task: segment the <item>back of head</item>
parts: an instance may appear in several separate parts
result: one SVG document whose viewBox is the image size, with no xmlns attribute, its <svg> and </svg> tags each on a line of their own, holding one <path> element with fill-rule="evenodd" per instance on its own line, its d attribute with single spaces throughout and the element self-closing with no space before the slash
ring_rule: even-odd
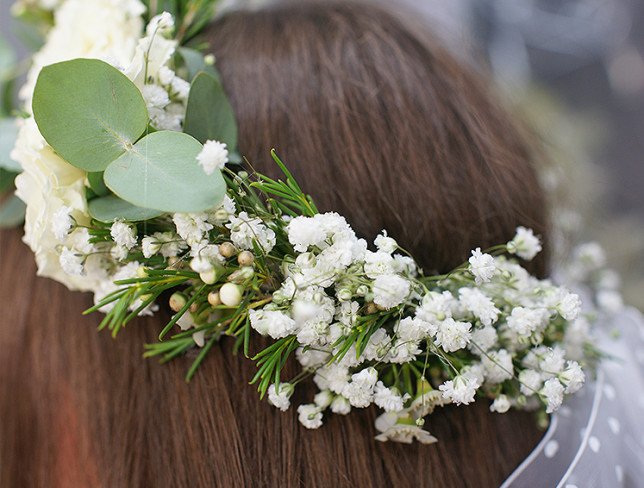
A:
<svg viewBox="0 0 644 488">
<path fill-rule="evenodd" d="M 448 407 L 431 415 L 426 425 L 441 441 L 433 446 L 380 444 L 373 439 L 374 409 L 331 418 L 324 428 L 309 432 L 297 423 L 295 411 L 282 414 L 258 399 L 255 388 L 247 384 L 255 370 L 248 360 L 230 355 L 231 341 L 223 340 L 221 349 L 213 349 L 189 386 L 182 377 L 193 358 L 180 358 L 165 366 L 141 359 L 141 344 L 154 340 L 165 317 L 138 321 L 113 340 L 91 328 L 93 318 L 75 319 L 86 303 L 54 282 L 33 281 L 18 262 L 31 263 L 31 254 L 17 244 L 17 234 L 2 235 L 3 303 L 16 303 L 6 315 L 12 324 L 1 324 L 0 412 L 5 420 L 0 435 L 0 483 L 4 486 L 215 486 L 370 486 L 385 485 L 496 486 L 527 453 L 538 436 L 531 415 L 517 412 L 494 416 L 482 402 L 466 408 Z M 530 150 L 515 125 L 478 80 L 429 38 L 383 10 L 369 5 L 326 2 L 282 4 L 258 11 L 228 13 L 207 30 L 222 78 L 238 118 L 240 151 L 259 171 L 275 174 L 268 151 L 273 146 L 321 208 L 345 214 L 357 232 L 368 239 L 385 229 L 428 270 L 445 271 L 465 260 L 470 249 L 510 240 L 517 225 L 531 226 L 540 234 L 546 231 L 545 206 L 530 158 Z M 545 258 L 533 264 L 538 272 L 545 272 Z M 30 307 L 29 303 L 51 303 L 50 308 Z"/>
<path fill-rule="evenodd" d="M 461 66 L 426 33 L 375 6 L 348 2 L 296 2 L 276 5 L 259 12 L 235 12 L 214 23 L 208 37 L 239 121 L 241 152 L 259 170 L 276 173 L 267 149 L 274 147 L 324 211 L 333 210 L 347 216 L 358 233 L 369 239 L 385 228 L 429 271 L 448 271 L 462 262 L 472 248 L 489 246 L 511 239 L 518 224 L 532 227 L 539 235 L 546 231 L 545 205 L 531 160 L 531 150 L 516 125 L 478 77 Z M 542 275 L 547 257 L 545 253 L 533 265 Z"/>
</svg>

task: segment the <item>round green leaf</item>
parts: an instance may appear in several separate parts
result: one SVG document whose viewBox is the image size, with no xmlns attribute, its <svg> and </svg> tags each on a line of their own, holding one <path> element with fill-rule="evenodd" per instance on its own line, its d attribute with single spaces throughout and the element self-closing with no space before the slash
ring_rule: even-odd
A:
<svg viewBox="0 0 644 488">
<path fill-rule="evenodd" d="M 75 59 L 44 67 L 39 75 L 34 92 L 33 103 L 34 116 L 41 133 L 50 146 L 63 158 L 74 166 L 89 171 L 101 171 L 131 147 L 144 131 L 149 120 L 146 105 L 138 88 L 119 70 L 102 61 L 94 59 Z"/>
<path fill-rule="evenodd" d="M 197 50 L 184 47 L 179 47 L 178 52 L 182 59 L 188 73 L 188 79 L 191 80 L 201 71 L 205 72 L 213 76 L 218 81 L 220 81 L 220 76 L 214 65 L 206 63 L 203 54 Z"/>
<path fill-rule="evenodd" d="M 102 222 L 111 222 L 120 219 L 132 222 L 143 221 L 151 219 L 160 216 L 163 212 L 160 211 L 136 206 L 113 195 L 92 199 L 88 205 L 88 210 L 91 217 Z"/>
<path fill-rule="evenodd" d="M 10 228 L 15 227 L 24 221 L 25 215 L 26 207 L 23 201 L 15 195 L 12 195 L 0 203 L 0 228 Z"/>
<path fill-rule="evenodd" d="M 216 171 L 211 175 L 206 175 L 195 159 L 202 149 L 201 144 L 192 137 L 184 133 L 169 131 L 159 131 L 146 136 L 136 143 L 133 148 L 108 166 L 104 174 L 105 183 L 116 195 L 136 206 L 168 212 L 196 212 L 209 209 L 219 204 L 223 199 L 226 188 L 221 172 Z"/>
<path fill-rule="evenodd" d="M 237 127 L 233 111 L 221 85 L 214 77 L 202 71 L 196 76 L 191 85 L 188 99 L 184 124 L 184 132 L 191 135 L 203 143 L 207 140 L 216 140 L 226 144 L 229 151 L 233 151 L 237 143 Z"/>
<path fill-rule="evenodd" d="M 18 127 L 14 118 L 5 118 L 0 120 L 0 168 L 4 168 L 10 171 L 18 172 L 22 171 L 20 164 L 10 158 L 10 154 L 15 144 L 18 133 Z"/>
</svg>

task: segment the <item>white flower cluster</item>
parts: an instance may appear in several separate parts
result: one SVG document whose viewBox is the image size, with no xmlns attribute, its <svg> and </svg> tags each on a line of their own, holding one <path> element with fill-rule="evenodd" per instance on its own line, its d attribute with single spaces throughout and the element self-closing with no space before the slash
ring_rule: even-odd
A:
<svg viewBox="0 0 644 488">
<path fill-rule="evenodd" d="M 177 41 L 172 38 L 174 27 L 174 19 L 169 13 L 165 12 L 151 19 L 146 28 L 146 35 L 138 41 L 132 61 L 125 70 L 125 74 L 139 87 L 145 100 L 150 118 L 156 129 L 181 131 L 190 85 L 187 81 L 179 77 L 175 73 L 168 65 L 177 48 Z"/>
<path fill-rule="evenodd" d="M 527 407 L 542 403 L 550 413 L 560 405 L 565 393 L 573 393 L 583 384 L 584 376 L 578 363 L 566 357 L 562 347 L 549 348 L 540 345 L 546 335 L 579 317 L 581 303 L 578 296 L 549 282 L 536 279 L 513 261 L 474 250 L 467 266 L 440 282 L 440 289 L 428 290 L 417 276 L 417 268 L 412 259 L 396 253 L 396 241 L 383 233 L 375 241 L 376 251 L 368 251 L 365 241 L 357 238 L 344 218 L 333 212 L 309 217 L 300 216 L 291 220 L 285 228 L 296 255 L 284 262 L 285 278 L 270 304 L 250 312 L 250 324 L 258 333 L 277 339 L 295 335 L 300 346 L 297 356 L 305 370 L 311 371 L 320 392 L 313 403 L 299 407 L 300 421 L 310 429 L 322 425 L 322 413 L 328 408 L 334 413 L 346 414 L 353 408 L 364 408 L 374 403 L 385 411 L 378 422 L 379 440 L 391 439 L 405 442 L 415 439 L 429 442 L 433 439 L 415 423 L 427 409 L 417 406 L 427 398 L 429 407 L 446 403 L 469 404 L 475 400 L 477 392 L 494 397 L 491 411 L 506 412 L 510 406 Z M 401 393 L 400 384 L 379 373 L 410 364 L 422 370 L 426 355 L 433 355 L 448 363 L 453 353 L 469 357 L 455 372 L 452 378 L 414 398 L 410 392 Z M 520 228 L 508 248 L 532 258 L 541 247 L 531 230 Z M 365 342 L 358 351 L 355 342 L 341 355 L 345 339 L 361 332 L 369 325 L 373 313 L 389 318 L 364 338 Z M 273 395 L 270 402 L 283 409 L 289 405 Z M 286 390 L 290 397 L 292 385 Z"/>
</svg>

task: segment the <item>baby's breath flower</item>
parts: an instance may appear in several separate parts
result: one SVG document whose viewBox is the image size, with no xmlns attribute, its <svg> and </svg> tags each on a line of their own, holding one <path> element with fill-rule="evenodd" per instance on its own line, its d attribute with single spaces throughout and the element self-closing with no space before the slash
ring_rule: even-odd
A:
<svg viewBox="0 0 644 488">
<path fill-rule="evenodd" d="M 403 396 L 402 397 L 396 389 L 387 388 L 380 380 L 376 384 L 374 391 L 374 403 L 387 412 L 398 412 L 403 410 L 404 403 L 409 397 L 408 393 Z"/>
<path fill-rule="evenodd" d="M 583 385 L 585 380 L 585 375 L 579 364 L 575 361 L 568 361 L 566 369 L 558 375 L 558 378 L 565 387 L 565 393 L 570 394 L 574 393 L 580 389 Z"/>
<path fill-rule="evenodd" d="M 213 228 L 212 224 L 208 222 L 208 214 L 201 212 L 203 213 L 176 213 L 173 215 L 173 219 L 178 235 L 189 245 L 193 245 L 203 240 L 204 234 Z"/>
<path fill-rule="evenodd" d="M 470 376 L 459 375 L 452 380 L 447 381 L 438 387 L 442 393 L 444 399 L 452 402 L 458 405 L 463 404 L 468 404 L 474 401 L 475 394 L 479 386 L 478 380 Z"/>
<path fill-rule="evenodd" d="M 471 324 L 466 322 L 459 322 L 449 317 L 440 323 L 436 337 L 436 344 L 442 347 L 447 352 L 453 352 L 465 348 L 471 339 Z"/>
<path fill-rule="evenodd" d="M 313 404 L 303 404 L 298 407 L 299 420 L 301 424 L 305 427 L 309 429 L 316 429 L 322 426 L 322 414 L 320 409 L 317 405 Z"/>
<path fill-rule="evenodd" d="M 367 251 L 365 255 L 364 266 L 365 274 L 370 278 L 376 278 L 381 275 L 389 275 L 395 273 L 395 260 L 389 253 L 378 251 L 380 252 L 373 252 Z"/>
<path fill-rule="evenodd" d="M 294 333 L 296 330 L 296 323 L 292 318 L 280 311 L 262 310 L 250 310 L 249 315 L 251 326 L 255 330 L 262 335 L 268 335 L 275 339 L 282 338 Z"/>
<path fill-rule="evenodd" d="M 300 216 L 290 220 L 287 229 L 289 242 L 293 245 L 296 251 L 302 253 L 307 251 L 310 246 L 319 246 L 323 243 L 327 236 L 325 230 L 316 219 L 310 217 Z"/>
<path fill-rule="evenodd" d="M 477 328 L 472 332 L 471 343 L 468 345 L 471 351 L 476 354 L 481 354 L 496 346 L 498 337 L 495 328 L 487 324 L 484 328 Z"/>
<path fill-rule="evenodd" d="M 470 267 L 469 265 L 469 270 L 475 278 L 475 281 L 477 285 L 490 281 L 496 270 L 496 265 L 494 259 L 490 254 L 482 253 L 480 248 L 477 248 L 472 251 L 472 255 L 469 259 Z"/>
<path fill-rule="evenodd" d="M 495 322 L 498 318 L 500 311 L 495 305 L 493 301 L 480 290 L 476 288 L 461 288 L 459 291 L 459 301 L 462 306 L 480 320 L 483 325 L 490 325 Z"/>
<path fill-rule="evenodd" d="M 403 303 L 410 293 L 410 282 L 404 278 L 397 275 L 381 275 L 376 277 L 373 286 L 374 302 L 378 305 L 388 309 L 395 307 Z"/>
<path fill-rule="evenodd" d="M 490 407 L 490 412 L 505 413 L 511 408 L 511 403 L 507 396 L 501 393 L 494 401 Z"/>
<path fill-rule="evenodd" d="M 293 394 L 294 388 L 292 384 L 286 382 L 282 382 L 276 388 L 276 384 L 271 384 L 268 389 L 268 399 L 269 403 L 282 411 L 286 411 L 290 406 L 290 398 Z"/>
<path fill-rule="evenodd" d="M 348 399 L 347 399 L 341 395 L 337 395 L 332 401 L 330 407 L 332 412 L 336 414 L 345 415 L 351 412 L 351 405 Z"/>
<path fill-rule="evenodd" d="M 564 387 L 557 378 L 550 378 L 545 383 L 540 393 L 545 399 L 546 403 L 546 413 L 552 413 L 558 409 L 563 401 Z"/>
<path fill-rule="evenodd" d="M 520 226 L 516 229 L 516 235 L 511 241 L 507 243 L 507 249 L 509 253 L 518 255 L 520 258 L 530 261 L 542 250 L 542 247 L 539 238 L 535 236 L 533 230 Z"/>
<path fill-rule="evenodd" d="M 155 16 L 151 19 L 146 28 L 146 33 L 148 36 L 157 35 L 170 35 L 174 27 L 174 20 L 171 14 L 167 12 L 163 12 Z"/>
<path fill-rule="evenodd" d="M 527 337 L 536 331 L 540 330 L 546 323 L 549 315 L 545 309 L 531 309 L 524 307 L 515 307 L 507 319 L 507 323 L 508 327 L 522 337 Z"/>
<path fill-rule="evenodd" d="M 276 242 L 275 232 L 269 228 L 258 218 L 251 217 L 245 212 L 241 212 L 238 217 L 230 217 L 230 223 L 225 226 L 231 230 L 231 240 L 238 249 L 252 250 L 254 241 L 267 253 L 271 251 Z"/>
<path fill-rule="evenodd" d="M 518 378 L 520 385 L 520 390 L 524 395 L 529 396 L 533 395 L 539 391 L 543 383 L 540 373 L 534 370 L 530 369 L 525 369 L 520 371 Z"/>
<path fill-rule="evenodd" d="M 373 368 L 366 368 L 357 373 L 353 374 L 349 383 L 345 385 L 342 391 L 342 395 L 347 398 L 352 406 L 362 408 L 367 407 L 373 400 L 374 387 L 375 387 L 377 379 L 377 371 Z"/>
<path fill-rule="evenodd" d="M 335 397 L 333 393 L 329 390 L 323 390 L 315 395 L 314 400 L 315 404 L 322 409 L 325 409 L 330 406 Z"/>
<path fill-rule="evenodd" d="M 65 273 L 74 276 L 79 276 L 83 274 L 83 257 L 70 248 L 64 247 L 61 252 L 59 258 L 61 267 Z"/>
<path fill-rule="evenodd" d="M 136 246 L 137 242 L 136 229 L 133 225 L 120 221 L 115 221 L 110 228 L 110 234 L 116 244 L 129 250 Z"/>
<path fill-rule="evenodd" d="M 209 140 L 204 143 L 203 148 L 197 156 L 197 161 L 207 175 L 211 175 L 216 170 L 222 170 L 228 161 L 228 155 L 227 144 L 212 140 Z"/>
<path fill-rule="evenodd" d="M 72 207 L 62 205 L 53 215 L 51 225 L 52 231 L 58 241 L 63 242 L 69 233 L 74 223 L 73 219 L 71 216 Z"/>
<path fill-rule="evenodd" d="M 581 310 L 581 300 L 579 296 L 573 293 L 562 290 L 562 296 L 559 301 L 557 305 L 557 310 L 561 315 L 565 319 L 570 321 L 575 320 L 578 316 Z"/>
<path fill-rule="evenodd" d="M 380 442 L 392 441 L 410 444 L 415 440 L 423 444 L 431 444 L 437 442 L 436 438 L 416 424 L 414 420 L 407 414 L 401 416 L 396 413 L 389 413 L 385 412 L 376 419 L 375 426 L 381 433 L 374 438 Z"/>
<path fill-rule="evenodd" d="M 397 242 L 392 238 L 388 236 L 388 235 L 385 229 L 375 238 L 374 243 L 379 251 L 390 254 L 396 250 L 398 246 Z"/>
<path fill-rule="evenodd" d="M 162 109 L 166 107 L 170 102 L 169 96 L 165 89 L 158 85 L 152 84 L 144 85 L 141 91 L 149 111 L 155 109 Z"/>
<path fill-rule="evenodd" d="M 512 378 L 514 370 L 512 360 L 512 356 L 506 349 L 499 349 L 501 350 L 488 352 L 487 354 L 482 356 L 482 363 L 485 369 L 485 373 L 486 379 L 489 383 L 496 384 Z"/>
</svg>

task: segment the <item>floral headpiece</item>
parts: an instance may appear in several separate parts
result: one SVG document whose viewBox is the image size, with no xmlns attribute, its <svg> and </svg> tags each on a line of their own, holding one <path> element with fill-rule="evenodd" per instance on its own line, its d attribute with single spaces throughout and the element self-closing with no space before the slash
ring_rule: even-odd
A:
<svg viewBox="0 0 644 488">
<path fill-rule="evenodd" d="M 377 440 L 435 442 L 435 438 L 423 429 L 424 419 L 436 406 L 470 404 L 477 396 L 488 399 L 494 412 L 504 413 L 512 407 L 551 413 L 583 385 L 585 376 L 580 364 L 591 367 L 597 354 L 574 322 L 580 314 L 580 298 L 566 289 L 531 276 L 516 259 L 530 260 L 542 249 L 539 240 L 530 229 L 519 227 L 513 240 L 486 250 L 474 249 L 469 260 L 446 275 L 427 276 L 384 230 L 371 249 L 338 213 L 320 213 L 273 151 L 272 156 L 284 175 L 281 181 L 225 166 L 239 161 L 235 120 L 211 57 L 185 46 L 211 18 L 213 2 L 186 1 L 172 16 L 166 12 L 151 18 L 140 39 L 146 8 L 137 0 L 63 0 L 53 11 L 53 22 L 22 92 L 28 114 L 22 119 L 13 157 L 22 165 L 15 192 L 26 204 L 25 240 L 35 252 L 39 273 L 65 283 L 69 288 L 94 292 L 95 305 L 86 312 L 104 312 L 100 327 L 115 335 L 137 316 L 155 313 L 160 301 L 168 301 L 173 314 L 159 335 L 159 342 L 145 345 L 145 356 L 170 360 L 196 347 L 199 351 L 185 378 L 190 380 L 213 346 L 223 335 L 236 339 L 235 348 L 257 364 L 257 374 L 248 380 L 278 409 L 287 410 L 296 385 L 312 379 L 320 390 L 310 403 L 298 406 L 299 419 L 306 428 L 320 428 L 325 411 L 343 415 L 375 403 L 384 413 L 376 420 Z M 292 355 L 302 366 L 294 378 L 283 378 L 282 369 Z M 257 334 L 271 338 L 268 346 L 258 350 L 253 341 Z M 23 13 L 44 8 L 23 3 Z"/>
</svg>

